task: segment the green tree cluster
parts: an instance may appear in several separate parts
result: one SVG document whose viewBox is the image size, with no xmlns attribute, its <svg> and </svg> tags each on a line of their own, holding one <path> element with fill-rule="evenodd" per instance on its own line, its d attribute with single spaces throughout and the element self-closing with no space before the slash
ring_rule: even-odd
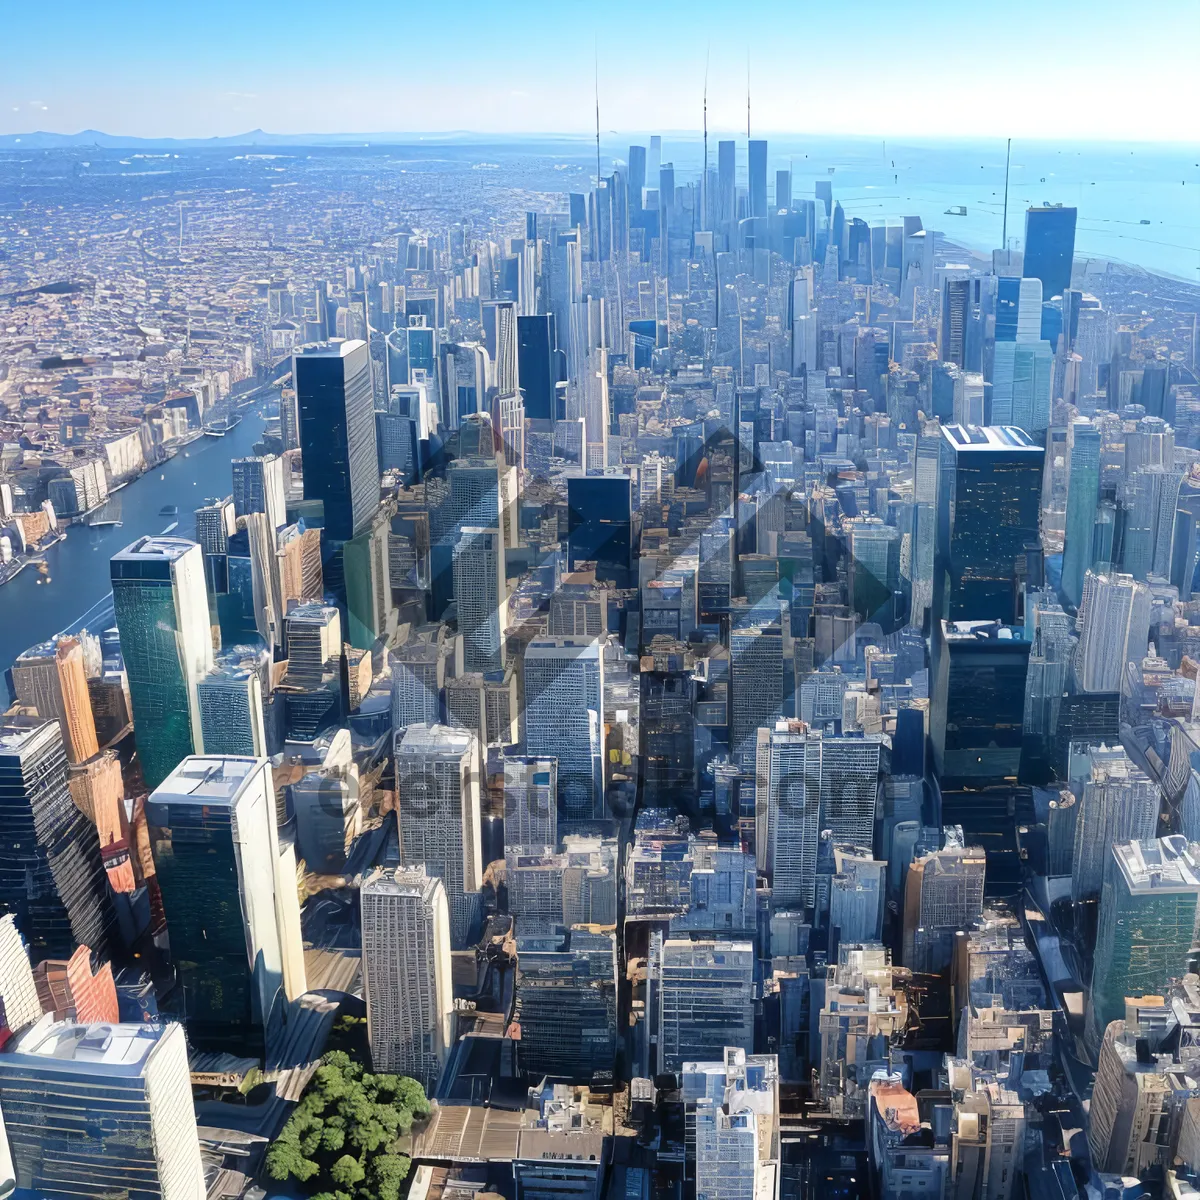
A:
<svg viewBox="0 0 1200 1200">
<path fill-rule="evenodd" d="M 408 1077 L 369 1073 L 342 1050 L 326 1053 L 298 1106 L 266 1154 L 266 1172 L 275 1181 L 298 1180 L 315 1200 L 398 1200 L 410 1169 L 410 1159 L 396 1150 L 401 1139 L 410 1131 L 414 1118 L 425 1118 L 431 1109 L 420 1083 Z"/>
</svg>

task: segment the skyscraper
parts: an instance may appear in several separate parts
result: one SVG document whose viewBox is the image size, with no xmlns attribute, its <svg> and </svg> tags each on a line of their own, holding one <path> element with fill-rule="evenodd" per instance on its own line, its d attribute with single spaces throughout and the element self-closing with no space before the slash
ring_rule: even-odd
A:
<svg viewBox="0 0 1200 1200">
<path fill-rule="evenodd" d="M 981 847 L 964 845 L 960 828 L 948 827 L 943 831 L 945 846 L 920 857 L 909 865 L 904 894 L 903 949 L 905 965 L 916 971 L 936 972 L 949 967 L 955 933 L 970 926 L 982 913 L 986 863 L 985 853 Z"/>
<path fill-rule="evenodd" d="M 1079 608 L 1080 637 L 1076 653 L 1076 678 L 1081 691 L 1091 693 L 1106 693 L 1119 691 L 1126 663 L 1140 661 L 1147 648 L 1150 617 L 1150 590 L 1129 575 L 1089 571 L 1085 572 L 1082 599 Z"/>
<path fill-rule="evenodd" d="M 736 218 L 736 142 L 732 140 L 723 140 L 718 143 L 718 202 L 717 214 L 721 229 L 727 228 Z"/>
<path fill-rule="evenodd" d="M 571 476 L 568 480 L 568 566 L 573 572 L 580 562 L 595 562 L 596 579 L 614 582 L 617 587 L 630 587 L 634 558 L 632 519 L 633 497 L 630 476 L 623 473 L 598 476 Z"/>
<path fill-rule="evenodd" d="M 614 1079 L 617 1040 L 617 950 L 614 930 L 596 925 L 577 925 L 556 936 L 532 941 L 518 940 L 519 971 L 516 985 L 514 1019 L 521 1031 L 518 1049 L 521 1068 L 532 1077 L 551 1075 L 579 1083 L 604 1084 Z"/>
<path fill-rule="evenodd" d="M 208 754 L 259 757 L 268 757 L 260 671 L 257 663 L 227 662 L 215 666 L 197 685 L 203 745 Z"/>
<path fill-rule="evenodd" d="M 782 629 L 778 624 L 762 626 L 753 625 L 732 630 L 730 634 L 730 686 L 731 690 L 730 749 L 735 760 L 748 764 L 753 761 L 759 728 L 771 729 L 782 711 L 783 683 Z"/>
<path fill-rule="evenodd" d="M 1103 884 L 1092 981 L 1086 1016 L 1085 1037 L 1090 1051 L 1097 1054 L 1108 1025 L 1125 1017 L 1126 997 L 1164 993 L 1170 981 L 1183 975 L 1194 934 L 1200 891 L 1200 864 L 1187 840 L 1179 835 L 1163 838 L 1113 844 L 1112 859 Z"/>
<path fill-rule="evenodd" d="M 490 672 L 503 670 L 506 656 L 505 639 L 508 623 L 508 607 L 503 537 L 498 529 L 462 526 L 454 550 L 455 594 L 459 632 L 462 639 L 462 670 L 469 672 Z"/>
<path fill-rule="evenodd" d="M 547 313 L 538 315 L 517 317 L 517 373 L 524 400 L 526 415 L 531 420 L 551 421 L 556 420 L 554 353 L 556 347 L 554 315 Z"/>
<path fill-rule="evenodd" d="M 722 1055 L 727 1044 L 745 1050 L 753 1048 L 754 1027 L 753 1010 L 754 947 L 750 941 L 705 941 L 668 938 L 663 942 L 656 933 L 652 938 L 650 971 L 653 1012 L 658 1034 L 658 1072 L 677 1073 L 685 1062 L 710 1060 Z"/>
<path fill-rule="evenodd" d="M 58 722 L 14 715 L 0 721 L 0 827 L 5 831 L 0 848 L 0 910 L 11 913 L 36 962 L 48 957 L 67 958 L 78 944 L 86 944 L 106 959 L 117 930 L 96 827 L 75 804 L 68 789 L 66 761 Z"/>
<path fill-rule="evenodd" d="M 961 369 L 966 366 L 966 343 L 972 282 L 969 277 L 946 279 L 943 286 L 943 299 L 940 350 L 942 360 L 953 363 Z"/>
<path fill-rule="evenodd" d="M 506 755 L 503 762 L 504 796 L 505 805 L 504 834 L 506 847 L 557 845 L 557 760 L 552 757 L 523 757 Z"/>
<path fill-rule="evenodd" d="M 1023 627 L 1004 625 L 995 621 L 941 621 L 935 629 L 932 662 L 930 730 L 935 765 L 940 776 L 961 786 L 982 786 L 1016 779 L 1020 771 L 1030 642 Z"/>
<path fill-rule="evenodd" d="M 431 1091 L 438 1079 L 453 1040 L 453 999 L 449 908 L 443 881 L 419 866 L 407 869 L 378 870 L 364 881 L 361 888 L 364 983 L 372 1064 L 375 1070 L 412 1076 Z"/>
<path fill-rule="evenodd" d="M 213 666 L 213 649 L 202 553 L 197 543 L 176 537 L 145 537 L 129 546 L 111 559 L 113 603 L 130 693 L 139 756 L 147 787 L 156 788 L 184 757 L 203 749 L 197 685 Z"/>
<path fill-rule="evenodd" d="M 759 743 L 765 757 L 765 771 L 759 769 L 765 786 L 756 800 L 759 839 L 766 848 L 764 867 L 772 881 L 772 906 L 777 910 L 812 908 L 815 902 L 816 870 L 820 832 L 829 830 L 834 842 L 867 847 L 872 846 L 883 742 L 878 735 L 837 737 L 802 731 L 804 727 L 781 721 Z"/>
<path fill-rule="evenodd" d="M 933 619 L 977 621 L 995 620 L 1013 624 L 1017 613 L 1014 577 L 1017 562 L 1024 559 L 1026 544 L 1038 542 L 1044 451 L 1020 429 L 1009 427 L 973 427 L 951 425 L 942 427 L 941 458 L 938 477 L 938 535 L 935 553 Z"/>
<path fill-rule="evenodd" d="M 1099 898 L 1114 844 L 1151 839 L 1157 831 L 1161 797 L 1158 786 L 1136 766 L 1121 747 L 1099 744 L 1088 748 L 1086 778 L 1075 783 L 1078 799 L 1075 808 L 1074 834 L 1071 858 L 1072 900 L 1077 902 Z"/>
<path fill-rule="evenodd" d="M 518 361 L 517 310 L 514 302 L 507 300 L 485 301 L 481 306 L 484 341 L 492 366 L 493 384 L 499 397 L 507 397 L 515 394 L 519 384 Z"/>
<path fill-rule="evenodd" d="M 1059 206 L 1033 206 L 1027 209 L 1023 268 L 1025 276 L 1040 279 L 1045 299 L 1064 294 L 1070 286 L 1073 262 L 1077 209 Z"/>
<path fill-rule="evenodd" d="M 479 743 L 472 733 L 444 725 L 410 725 L 396 740 L 395 752 L 397 789 L 399 797 L 399 829 L 401 858 L 406 867 L 421 867 L 444 882 L 449 913 L 451 942 L 455 948 L 465 948 L 470 942 L 481 907 L 480 889 L 483 873 L 481 846 L 481 769 Z"/>
<path fill-rule="evenodd" d="M 286 523 L 286 501 L 284 487 L 283 460 L 275 455 L 263 455 L 231 460 L 235 514 L 239 517 L 252 513 L 261 513 L 267 516 L 272 533 Z"/>
<path fill-rule="evenodd" d="M 558 793 L 564 819 L 572 821 L 590 820 L 604 815 L 604 776 L 602 759 L 604 678 L 602 647 L 600 641 L 570 638 L 538 638 L 528 644 L 524 657 L 525 734 L 527 754 L 542 757 L 558 757 Z"/>
<path fill-rule="evenodd" d="M 441 689 L 444 679 L 445 659 L 436 643 L 417 640 L 399 648 L 391 657 L 393 674 L 392 695 L 393 728 L 398 732 L 411 725 L 439 723 Z"/>
<path fill-rule="evenodd" d="M 43 719 L 57 719 L 60 723 L 65 751 L 70 763 L 79 763 L 95 755 L 99 749 L 88 689 L 82 646 L 77 638 L 63 637 L 25 651 L 13 664 L 12 675 L 17 702 L 22 706 L 34 708 Z"/>
<path fill-rule="evenodd" d="M 146 802 L 146 817 L 158 881 L 171 939 L 171 954 L 181 986 L 189 1038 L 199 1049 L 265 1053 L 285 1015 L 286 1004 L 304 991 L 304 965 L 293 859 L 289 879 L 279 843 L 271 768 L 267 759 L 195 756 L 184 759 Z"/>
<path fill-rule="evenodd" d="M 750 140 L 748 144 L 748 193 L 749 215 L 756 218 L 765 218 L 767 214 L 767 153 L 768 145 L 766 140 Z"/>
<path fill-rule="evenodd" d="M 1085 572 L 1093 565 L 1091 556 L 1096 509 L 1099 502 L 1100 480 L 1100 435 L 1095 423 L 1084 418 L 1073 421 L 1071 428 L 1072 442 L 1071 446 L 1062 576 L 1062 591 L 1068 603 L 1077 608 L 1082 601 Z"/>
<path fill-rule="evenodd" d="M 0 1058 L 0 1102 L 13 1156 L 17 1186 L 40 1195 L 87 1200 L 100 1196 L 205 1200 L 205 1177 L 193 1107 L 184 1030 L 179 1024 L 79 1024 L 46 1017 L 17 1039 Z"/>
<path fill-rule="evenodd" d="M 294 356 L 293 367 L 300 421 L 305 500 L 319 499 L 324 503 L 324 535 L 333 542 L 345 542 L 366 529 L 379 506 L 379 481 L 372 388 L 372 370 L 367 344 L 358 339 L 305 348 Z"/>
</svg>

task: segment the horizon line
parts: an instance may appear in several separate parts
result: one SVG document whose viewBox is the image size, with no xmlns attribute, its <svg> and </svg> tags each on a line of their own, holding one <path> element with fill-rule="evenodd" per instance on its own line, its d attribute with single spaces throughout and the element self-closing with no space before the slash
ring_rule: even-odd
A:
<svg viewBox="0 0 1200 1200">
<path fill-rule="evenodd" d="M 253 138 L 286 139 L 296 145 L 317 144 L 332 139 L 370 142 L 395 139 L 432 140 L 474 138 L 491 141 L 530 139 L 558 139 L 592 145 L 596 136 L 595 130 L 516 130 L 494 131 L 466 129 L 357 131 L 353 130 L 288 132 L 256 128 L 231 134 L 193 135 L 112 133 L 90 127 L 71 132 L 43 129 L 0 134 L 0 143 L 15 143 L 25 139 L 53 139 L 76 140 L 92 136 L 135 143 L 254 144 Z M 772 137 L 832 141 L 884 142 L 889 141 L 975 145 L 992 141 L 1003 142 L 1008 135 L 895 132 L 846 132 L 776 128 L 763 130 L 757 140 L 768 140 Z M 1200 148 L 1200 140 L 1109 138 L 1082 135 L 1054 137 L 1016 134 L 1012 140 L 1035 145 L 1056 145 L 1071 144 Z M 705 135 L 700 127 L 671 129 L 650 127 L 619 132 L 611 130 L 601 136 L 601 141 L 657 135 L 666 138 L 701 141 Z M 708 133 L 734 135 L 726 140 L 745 141 L 745 134 L 738 130 L 715 128 Z"/>
</svg>

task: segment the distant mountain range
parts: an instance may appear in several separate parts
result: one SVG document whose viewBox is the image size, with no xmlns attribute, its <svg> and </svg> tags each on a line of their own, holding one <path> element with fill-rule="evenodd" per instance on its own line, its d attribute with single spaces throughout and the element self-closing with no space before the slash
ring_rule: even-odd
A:
<svg viewBox="0 0 1200 1200">
<path fill-rule="evenodd" d="M 167 150 L 236 147 L 285 147 L 374 145 L 426 143 L 479 143 L 498 144 L 547 140 L 558 142 L 589 141 L 588 135 L 554 134 L 484 134 L 465 131 L 455 131 L 432 134 L 387 132 L 380 133 L 278 134 L 256 130 L 226 137 L 198 138 L 143 138 L 110 134 L 95 130 L 85 130 L 75 134 L 64 134 L 39 131 L 21 134 L 0 135 L 0 149 L 50 149 L 71 147 L 142 150 Z"/>
</svg>

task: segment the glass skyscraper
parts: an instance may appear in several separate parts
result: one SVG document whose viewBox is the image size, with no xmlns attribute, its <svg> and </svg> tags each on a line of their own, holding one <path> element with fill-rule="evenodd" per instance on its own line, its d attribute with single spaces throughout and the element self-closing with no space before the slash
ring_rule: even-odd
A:
<svg viewBox="0 0 1200 1200">
<path fill-rule="evenodd" d="M 935 551 L 933 617 L 939 619 L 974 621 L 999 620 L 1011 625 L 1016 619 L 1016 564 L 1025 557 L 1026 545 L 1040 543 L 1039 518 L 1044 452 L 1023 430 L 1008 426 L 983 427 L 951 425 L 943 427 L 938 482 L 938 534 Z"/>
<path fill-rule="evenodd" d="M 304 468 L 304 499 L 320 499 L 324 505 L 324 528 L 330 541 L 344 542 L 367 529 L 379 505 L 379 482 L 370 356 L 365 342 L 356 339 L 303 349 L 294 358 L 294 374 L 300 418 L 300 437 Z"/>
<path fill-rule="evenodd" d="M 198 544 L 182 538 L 150 537 L 137 541 L 111 559 L 113 602 L 132 705 L 139 756 L 147 787 L 156 788 L 184 757 L 203 747 L 197 685 L 213 666 L 212 640 L 202 552 Z"/>
<path fill-rule="evenodd" d="M 170 931 L 171 956 L 182 986 L 187 1028 L 192 1044 L 202 1050 L 264 1051 L 269 1027 L 283 1016 L 285 977 L 302 970 L 303 955 L 294 880 L 282 876 L 270 767 L 265 759 L 188 757 L 148 799 L 145 810 L 159 887 Z"/>
<path fill-rule="evenodd" d="M 107 958 L 116 927 L 96 827 L 76 805 L 68 791 L 66 758 L 58 722 L 17 716 L 4 718 L 0 733 L 0 912 L 12 913 L 35 961 L 50 957 L 69 958 L 76 946 L 85 945 Z"/>
<path fill-rule="evenodd" d="M 1086 1017 L 1085 1038 L 1090 1051 L 1097 1053 L 1109 1023 L 1125 1018 L 1126 997 L 1165 993 L 1169 982 L 1183 975 L 1192 943 L 1200 892 L 1200 868 L 1185 838 L 1179 836 L 1114 844 L 1102 891 L 1092 984 Z"/>
<path fill-rule="evenodd" d="M 1017 777 L 1020 769 L 1027 672 L 1031 644 L 1022 627 L 1012 627 L 993 622 L 943 622 L 935 632 L 932 664 L 931 733 L 935 763 L 940 776 L 977 787 Z"/>
<path fill-rule="evenodd" d="M 1058 206 L 1032 207 L 1027 210 L 1023 271 L 1026 277 L 1040 279 L 1043 287 L 1043 296 L 1047 299 L 1064 294 L 1070 287 L 1077 215 L 1077 208 Z"/>
</svg>

